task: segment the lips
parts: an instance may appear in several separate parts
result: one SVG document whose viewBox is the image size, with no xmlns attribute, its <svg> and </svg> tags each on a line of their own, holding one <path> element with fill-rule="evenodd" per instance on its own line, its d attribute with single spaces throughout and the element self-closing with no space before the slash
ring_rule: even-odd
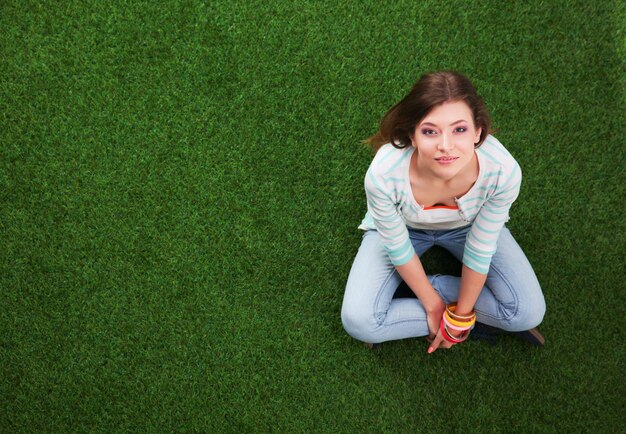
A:
<svg viewBox="0 0 626 434">
<path fill-rule="evenodd" d="M 444 157 L 435 158 L 436 161 L 441 164 L 450 164 L 456 161 L 460 157 L 442 156 Z"/>
</svg>

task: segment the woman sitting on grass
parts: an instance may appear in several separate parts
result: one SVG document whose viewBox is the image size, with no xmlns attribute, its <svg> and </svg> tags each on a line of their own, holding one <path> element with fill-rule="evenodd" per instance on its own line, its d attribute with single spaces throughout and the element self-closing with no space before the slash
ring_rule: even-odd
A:
<svg viewBox="0 0 626 434">
<path fill-rule="evenodd" d="M 505 225 L 511 205 L 518 196 L 522 175 L 518 163 L 496 138 L 489 134 L 490 120 L 482 99 L 466 76 L 450 71 L 423 75 L 407 96 L 389 110 L 381 121 L 379 132 L 368 140 L 376 154 L 365 176 L 365 185 L 368 211 L 359 228 L 365 231 L 348 279 L 342 309 L 342 321 L 347 333 L 371 346 L 384 341 L 423 336 L 430 337 L 428 353 L 463 342 L 477 322 L 482 334 L 497 331 L 515 332 L 535 345 L 543 345 L 543 338 L 536 329 L 545 314 L 544 298 L 534 271 L 523 252 Z M 442 275 L 427 276 L 418 258 L 434 244 L 445 248 L 463 263 L 461 277 Z M 402 279 L 418 298 L 392 298 Z"/>
</svg>

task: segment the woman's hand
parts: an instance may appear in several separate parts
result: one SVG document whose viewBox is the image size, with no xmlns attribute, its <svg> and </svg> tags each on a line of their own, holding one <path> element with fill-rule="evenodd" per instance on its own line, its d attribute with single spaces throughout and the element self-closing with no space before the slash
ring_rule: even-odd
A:
<svg viewBox="0 0 626 434">
<path fill-rule="evenodd" d="M 429 340 L 433 340 L 435 338 L 439 331 L 440 322 L 443 316 L 444 310 L 445 312 L 446 305 L 442 298 L 437 294 L 437 297 L 432 299 L 428 306 L 424 306 L 426 311 L 427 317 L 428 326 L 430 334 L 429 336 Z"/>
<path fill-rule="evenodd" d="M 438 348 L 447 349 L 451 348 L 455 344 L 448 341 L 444 338 L 440 329 L 440 325 L 446 306 L 445 302 L 440 297 L 430 307 L 426 309 L 428 323 L 430 334 L 428 340 L 430 343 L 428 350 L 429 354 L 433 352 Z"/>
<path fill-rule="evenodd" d="M 451 348 L 456 343 L 452 343 L 444 339 L 441 330 L 438 330 L 437 334 L 431 342 L 428 349 L 428 354 L 429 354 L 433 353 L 436 349 L 440 348 L 447 349 Z"/>
</svg>

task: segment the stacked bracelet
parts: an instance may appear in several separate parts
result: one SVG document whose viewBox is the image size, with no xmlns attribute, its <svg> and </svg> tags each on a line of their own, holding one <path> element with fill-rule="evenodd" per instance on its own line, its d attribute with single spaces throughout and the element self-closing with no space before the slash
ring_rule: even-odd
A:
<svg viewBox="0 0 626 434">
<path fill-rule="evenodd" d="M 472 329 L 476 321 L 476 315 L 473 310 L 470 315 L 464 316 L 455 314 L 456 307 L 456 303 L 452 303 L 447 306 L 440 323 L 440 330 L 445 340 L 452 343 L 459 343 L 465 341 L 469 335 L 470 330 Z M 453 335 L 449 330 L 453 330 L 457 332 L 462 332 L 457 336 Z"/>
</svg>

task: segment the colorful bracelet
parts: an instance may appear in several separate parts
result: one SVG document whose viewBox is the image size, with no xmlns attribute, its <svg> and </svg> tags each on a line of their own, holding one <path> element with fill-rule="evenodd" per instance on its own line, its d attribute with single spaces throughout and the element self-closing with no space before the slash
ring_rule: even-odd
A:
<svg viewBox="0 0 626 434">
<path fill-rule="evenodd" d="M 462 333 L 458 336 L 453 335 L 448 329 L 447 325 L 444 325 L 444 328 L 447 334 L 453 339 L 463 342 L 468 339 L 469 334 L 469 330 L 467 330 Z"/>
<path fill-rule="evenodd" d="M 450 334 L 443 319 L 443 317 L 440 323 L 440 330 L 442 334 L 442 337 L 447 341 L 451 343 L 460 343 L 466 340 L 469 333 L 465 335 L 461 338 L 456 337 Z"/>
<path fill-rule="evenodd" d="M 471 315 L 467 316 L 464 316 L 456 314 L 455 312 L 457 305 L 456 301 L 455 303 L 451 303 L 446 306 L 446 310 L 453 319 L 460 320 L 470 320 L 474 318 L 475 317 L 475 313 L 472 309 Z"/>
<path fill-rule="evenodd" d="M 468 325 L 460 326 L 455 325 L 450 322 L 449 321 L 446 315 L 444 313 L 443 319 L 446 324 L 446 326 L 450 329 L 457 331 L 463 331 L 468 330 L 472 328 L 472 325 Z"/>
<path fill-rule="evenodd" d="M 475 324 L 476 320 L 476 316 L 474 315 L 471 320 L 459 321 L 452 318 L 450 316 L 447 311 L 443 314 L 449 324 L 453 325 L 453 326 L 469 328 Z"/>
</svg>

